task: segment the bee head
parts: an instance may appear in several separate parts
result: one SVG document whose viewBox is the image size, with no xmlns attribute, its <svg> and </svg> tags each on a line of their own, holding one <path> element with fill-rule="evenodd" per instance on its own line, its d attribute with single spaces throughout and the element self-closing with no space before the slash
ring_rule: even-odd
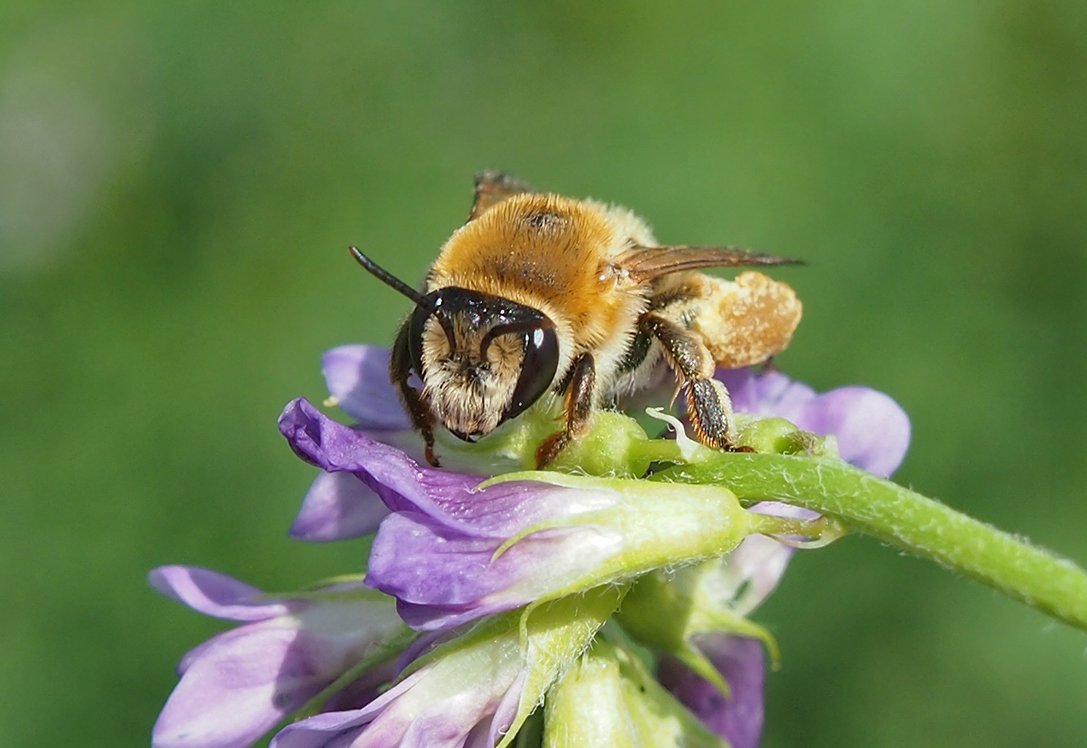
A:
<svg viewBox="0 0 1087 748">
<path fill-rule="evenodd" d="M 537 401 L 553 383 L 560 359 L 555 324 L 541 311 L 505 298 L 457 287 L 447 287 L 422 295 L 377 266 L 353 247 L 352 254 L 368 271 L 415 302 L 416 308 L 406 322 L 407 346 L 412 368 L 424 384 L 423 394 L 435 415 L 451 433 L 469 442 L 494 430 L 498 425 L 515 417 Z"/>
</svg>

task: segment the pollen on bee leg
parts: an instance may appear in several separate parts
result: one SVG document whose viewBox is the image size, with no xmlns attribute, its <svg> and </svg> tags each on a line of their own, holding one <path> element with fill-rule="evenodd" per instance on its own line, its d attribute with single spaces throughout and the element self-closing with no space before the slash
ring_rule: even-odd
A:
<svg viewBox="0 0 1087 748">
<path fill-rule="evenodd" d="M 757 364 L 780 352 L 786 348 L 802 316 L 802 305 L 791 287 L 758 272 L 750 271 L 739 274 L 733 282 L 705 276 L 710 291 L 704 298 L 702 312 L 696 316 L 690 328 L 702 338 L 718 365 L 731 369 Z"/>
</svg>

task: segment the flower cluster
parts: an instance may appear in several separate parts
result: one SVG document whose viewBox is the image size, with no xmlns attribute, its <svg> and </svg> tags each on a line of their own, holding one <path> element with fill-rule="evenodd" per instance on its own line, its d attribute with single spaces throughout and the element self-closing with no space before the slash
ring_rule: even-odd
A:
<svg viewBox="0 0 1087 748">
<path fill-rule="evenodd" d="M 524 745 L 666 744 L 755 746 L 761 737 L 766 656 L 777 657 L 772 637 L 747 617 L 774 589 L 795 549 L 833 537 L 838 526 L 813 511 L 771 501 L 776 495 L 739 495 L 727 485 L 684 482 L 675 470 L 705 457 L 673 417 L 673 437 L 654 439 L 624 415 L 598 413 L 591 459 L 573 449 L 564 471 L 524 471 L 540 434 L 552 427 L 547 414 L 525 417 L 477 445 L 438 444 L 444 467 L 430 468 L 387 379 L 388 352 L 368 346 L 346 346 L 326 353 L 323 371 L 334 403 L 357 421 L 349 426 L 332 420 L 303 398 L 286 405 L 279 428 L 296 454 L 320 470 L 290 531 L 294 538 L 322 542 L 374 535 L 364 578 L 342 578 L 287 596 L 270 596 L 226 576 L 193 567 L 163 567 L 151 573 L 154 587 L 197 611 L 241 624 L 190 651 L 180 663 L 181 678 L 154 727 L 155 746 L 248 746 L 289 719 L 272 740 L 272 746 L 489 746 L 509 744 L 519 732 Z M 774 371 L 719 371 L 740 414 L 741 440 L 751 452 L 787 455 L 819 464 L 843 461 L 881 477 L 889 475 L 903 458 L 909 437 L 909 422 L 895 402 L 871 389 L 848 387 L 821 394 Z"/>
</svg>

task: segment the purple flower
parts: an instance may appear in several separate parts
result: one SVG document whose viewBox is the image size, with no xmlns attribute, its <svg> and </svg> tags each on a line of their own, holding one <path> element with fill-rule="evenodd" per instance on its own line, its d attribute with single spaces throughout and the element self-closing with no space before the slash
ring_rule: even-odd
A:
<svg viewBox="0 0 1087 748">
<path fill-rule="evenodd" d="M 421 444 L 410 430 L 386 376 L 387 353 L 365 346 L 344 346 L 328 353 L 323 368 L 333 399 L 360 422 L 351 429 L 328 419 L 302 399 L 287 406 L 280 427 L 297 453 L 325 471 L 309 492 L 294 533 L 330 539 L 368 532 L 384 513 L 373 497 L 377 496 L 392 513 L 382 520 L 372 550 L 367 583 L 397 598 L 400 614 L 416 629 L 444 629 L 607 579 L 608 561 L 620 557 L 624 541 L 630 541 L 629 526 L 614 520 L 625 510 L 647 510 L 601 478 L 578 486 L 571 477 L 562 486 L 520 481 L 475 489 L 484 476 L 425 467 L 404 453 L 421 454 Z M 848 387 L 821 394 L 774 371 L 759 373 L 748 369 L 717 372 L 729 388 L 737 412 L 784 418 L 804 430 L 835 437 L 842 458 L 879 475 L 888 475 L 901 461 L 909 440 L 909 419 L 889 397 L 863 387 Z M 691 642 L 727 678 L 733 676 L 733 700 L 725 701 L 719 689 L 676 660 L 665 657 L 663 668 L 679 697 L 712 727 L 747 725 L 746 735 L 730 729 L 726 736 L 741 745 L 756 740 L 761 728 L 763 654 L 755 641 L 731 635 L 702 633 Z M 794 549 L 769 537 L 752 534 L 707 575 L 730 612 L 742 617 L 755 608 L 776 586 Z M 755 512 L 810 518 L 810 512 L 766 501 Z M 651 569 L 656 559 L 624 569 L 630 575 Z M 657 496 L 645 507 L 669 506 Z M 656 485 L 649 489 L 663 494 L 669 487 Z M 642 539 L 659 546 L 659 539 L 648 535 Z M 650 525 L 667 527 L 667 518 Z M 303 526 L 321 531 L 297 532 Z"/>
<path fill-rule="evenodd" d="M 397 437 L 410 442 L 413 436 L 407 415 L 388 378 L 389 354 L 388 349 L 363 345 L 346 345 L 327 351 L 322 358 L 322 370 L 330 395 L 328 403 L 336 405 L 357 420 L 355 428 L 381 441 L 390 441 Z M 388 511 L 371 488 L 349 473 L 320 472 L 305 497 L 300 511 L 289 533 L 296 539 L 321 542 L 365 535 L 374 531 Z M 416 448 L 421 455 L 421 440 Z"/>
<path fill-rule="evenodd" d="M 602 588 L 587 596 L 571 597 L 522 613 L 518 612 L 495 617 L 421 658 L 417 668 L 390 689 L 360 709 L 320 714 L 284 728 L 271 743 L 274 748 L 316 748 L 323 746 L 390 748 L 397 746 L 489 748 L 517 730 L 554 682 L 589 646 L 598 629 L 614 611 L 622 597 L 622 589 Z"/>
<path fill-rule="evenodd" d="M 668 566 L 674 579 L 700 585 L 701 594 L 719 597 L 720 621 L 740 620 L 775 588 L 792 549 L 757 532 L 775 532 L 764 515 L 799 516 L 794 508 L 767 502 L 748 512 L 725 487 L 541 473 L 481 486 L 488 477 L 516 465 L 516 457 L 479 449 L 443 454 L 444 470 L 421 463 L 422 440 L 413 432 L 387 376 L 388 352 L 368 346 L 345 346 L 326 353 L 322 366 L 334 403 L 357 420 L 351 427 L 329 419 L 302 398 L 287 405 L 279 426 L 295 453 L 320 469 L 290 533 L 298 539 L 326 541 L 375 532 L 365 583 L 391 596 L 360 590 L 356 582 L 285 598 L 269 598 L 250 586 L 205 570 L 169 567 L 152 572 L 153 585 L 201 612 L 244 623 L 191 651 L 181 663 L 182 678 L 155 725 L 155 745 L 247 745 L 320 693 L 325 712 L 288 726 L 275 738 L 275 746 L 360 745 L 494 745 L 500 736 L 516 729 L 553 683 L 590 644 L 597 629 L 613 611 L 630 580 Z M 722 372 L 738 411 L 782 417 L 806 430 L 835 436 L 842 456 L 882 475 L 896 467 L 908 440 L 908 422 L 890 399 L 862 388 L 845 388 L 821 395 L 776 373 Z M 709 727 L 739 746 L 757 744 L 762 722 L 763 652 L 756 641 L 712 631 L 759 632 L 747 621 L 733 628 L 710 625 L 687 627 L 684 663 L 665 655 L 659 678 Z M 444 641 L 412 662 L 425 647 L 410 647 L 399 660 L 408 671 L 381 695 L 374 689 L 396 676 L 390 657 L 409 643 L 404 623 L 429 633 L 420 642 Z M 708 681 L 716 669 L 731 686 L 730 699 Z M 593 598 L 612 596 L 596 611 Z"/>
<path fill-rule="evenodd" d="M 407 630 L 396 615 L 392 600 L 354 583 L 323 588 L 307 595 L 288 598 L 265 596 L 260 590 L 224 575 L 195 567 L 168 566 L 152 570 L 149 581 L 157 590 L 207 615 L 244 623 L 239 627 L 216 636 L 187 653 L 179 665 L 181 679 L 162 710 L 153 732 L 153 744 L 159 747 L 178 746 L 207 748 L 249 745 L 340 677 L 391 643 L 407 637 Z M 377 688 L 371 673 L 363 671 L 350 690 L 354 693 Z"/>
<path fill-rule="evenodd" d="M 732 494 L 723 488 L 548 474 L 547 481 L 514 481 L 478 489 L 483 477 L 420 466 L 403 453 L 325 417 L 304 399 L 287 405 L 279 426 L 298 455 L 331 473 L 348 472 L 373 489 L 392 512 L 380 525 L 371 554 L 366 583 L 397 598 L 399 612 L 411 626 L 424 630 L 443 629 L 540 600 L 552 599 L 667 565 L 718 555 L 728 551 L 750 532 L 749 517 Z"/>
<path fill-rule="evenodd" d="M 470 446 L 439 429 L 433 443 L 445 469 L 421 465 L 422 444 L 386 378 L 389 354 L 368 346 L 344 346 L 326 354 L 323 367 L 332 398 L 357 420 L 350 426 L 328 419 L 303 398 L 288 404 L 278 423 L 294 452 L 320 469 L 290 533 L 298 539 L 324 541 L 372 534 L 366 577 L 345 577 L 289 595 L 271 596 L 229 577 L 193 567 L 161 567 L 150 574 L 155 588 L 199 611 L 240 624 L 186 653 L 180 664 L 180 680 L 154 726 L 156 746 L 249 746 L 279 723 L 295 719 L 272 740 L 278 747 L 423 745 L 483 748 L 525 742 L 517 733 L 533 710 L 544 705 L 543 744 L 624 744 L 752 747 L 759 743 L 763 724 L 764 649 L 777 661 L 776 642 L 747 616 L 776 587 L 795 547 L 813 547 L 853 529 L 958 570 L 1074 625 L 1087 626 L 1082 592 L 1087 576 L 1075 565 L 882 478 L 898 467 L 909 440 L 909 421 L 891 399 L 862 387 L 845 387 L 821 395 L 775 371 L 718 371 L 733 393 L 736 451 L 720 452 L 686 438 L 681 422 L 653 407 L 645 412 L 673 423 L 676 439 L 649 438 L 638 421 L 612 409 L 597 409 L 546 470 L 535 470 L 537 449 L 562 426 L 563 399 L 550 396 Z M 655 405 L 656 389 L 637 392 Z"/>
</svg>

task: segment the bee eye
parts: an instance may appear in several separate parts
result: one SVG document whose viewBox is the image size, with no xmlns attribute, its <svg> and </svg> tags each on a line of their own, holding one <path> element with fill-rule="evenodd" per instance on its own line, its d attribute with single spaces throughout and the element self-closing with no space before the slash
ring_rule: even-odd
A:
<svg viewBox="0 0 1087 748">
<path fill-rule="evenodd" d="M 503 421 L 515 417 L 538 400 L 552 383 L 559 363 L 559 353 L 556 333 L 551 321 L 545 319 L 525 332 L 525 351 L 520 374 L 510 403 L 503 417 Z"/>
<path fill-rule="evenodd" d="M 429 309 L 418 307 L 413 312 L 409 323 L 408 338 L 408 348 L 411 364 L 416 374 L 422 379 L 423 375 L 422 353 L 423 343 L 423 333 L 426 322 L 430 315 Z"/>
</svg>

